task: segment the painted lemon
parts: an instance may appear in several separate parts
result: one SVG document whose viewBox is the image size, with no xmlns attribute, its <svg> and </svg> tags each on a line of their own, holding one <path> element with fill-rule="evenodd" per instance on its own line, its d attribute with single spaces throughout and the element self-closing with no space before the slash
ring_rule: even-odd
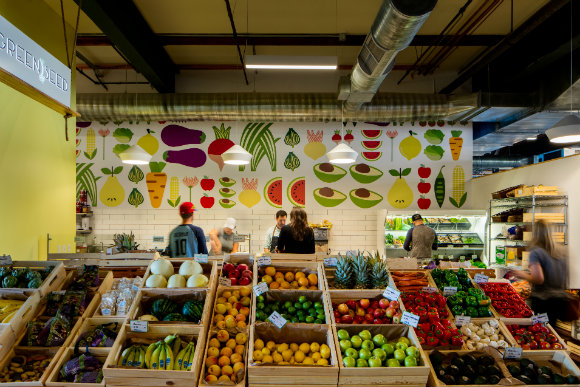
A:
<svg viewBox="0 0 580 387">
<path fill-rule="evenodd" d="M 422 147 L 420 142 L 414 135 L 418 134 L 412 131 L 409 131 L 410 135 L 403 140 L 401 142 L 399 146 L 400 153 L 406 158 L 410 160 L 414 158 L 420 154 Z"/>
<path fill-rule="evenodd" d="M 151 155 L 153 155 L 158 151 L 159 147 L 159 143 L 157 139 L 153 136 L 150 134 L 156 132 L 149 130 L 151 129 L 147 129 L 148 134 L 142 137 L 138 140 L 137 145 L 138 145 Z"/>
</svg>

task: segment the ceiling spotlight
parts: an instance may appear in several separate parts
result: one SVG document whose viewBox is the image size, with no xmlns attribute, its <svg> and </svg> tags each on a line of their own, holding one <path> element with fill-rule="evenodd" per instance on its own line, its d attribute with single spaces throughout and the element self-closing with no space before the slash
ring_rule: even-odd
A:
<svg viewBox="0 0 580 387">
<path fill-rule="evenodd" d="M 142 165 L 149 164 L 152 158 L 152 155 L 146 152 L 143 148 L 138 145 L 133 145 L 124 151 L 119 154 L 119 156 L 123 163 L 127 164 Z"/>
<path fill-rule="evenodd" d="M 552 143 L 571 143 L 580 142 L 580 118 L 575 115 L 567 115 L 552 127 L 546 131 L 546 134 Z"/>
<path fill-rule="evenodd" d="M 526 140 L 529 141 L 533 141 L 537 140 L 537 136 L 532 136 L 534 137 L 527 137 Z"/>
<path fill-rule="evenodd" d="M 263 69 L 286 70 L 337 70 L 337 56 L 286 56 L 264 55 L 245 55 L 245 67 L 248 69 Z"/>
<path fill-rule="evenodd" d="M 340 143 L 327 153 L 327 157 L 330 163 L 337 164 L 346 164 L 355 163 L 358 153 L 345 143 Z"/>
</svg>

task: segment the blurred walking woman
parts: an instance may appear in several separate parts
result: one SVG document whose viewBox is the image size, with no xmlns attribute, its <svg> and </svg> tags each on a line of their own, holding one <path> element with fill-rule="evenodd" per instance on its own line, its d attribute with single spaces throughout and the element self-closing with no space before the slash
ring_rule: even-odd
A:
<svg viewBox="0 0 580 387">
<path fill-rule="evenodd" d="M 291 224 L 283 227 L 282 228 L 279 235 L 278 246 L 278 250 L 282 253 L 305 254 L 314 254 L 315 252 L 314 232 L 309 226 L 305 210 L 301 208 L 296 207 L 291 210 L 290 219 Z"/>
<path fill-rule="evenodd" d="M 555 325 L 556 319 L 563 317 L 567 304 L 567 295 L 565 291 L 567 283 L 567 258 L 563 247 L 555 245 L 552 238 L 548 224 L 541 220 L 535 222 L 533 226 L 533 235 L 532 240 L 529 244 L 530 253 L 529 260 L 529 273 L 527 272 L 518 270 L 512 271 L 512 274 L 531 283 L 532 285 L 532 291 L 531 295 L 532 309 L 536 314 L 543 313 L 548 314 L 550 324 Z"/>
</svg>

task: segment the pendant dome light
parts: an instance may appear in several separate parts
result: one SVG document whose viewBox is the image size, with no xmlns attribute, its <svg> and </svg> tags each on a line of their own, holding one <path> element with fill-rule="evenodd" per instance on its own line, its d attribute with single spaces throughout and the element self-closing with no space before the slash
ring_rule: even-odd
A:
<svg viewBox="0 0 580 387">
<path fill-rule="evenodd" d="M 580 142 L 580 118 L 576 115 L 569 114 L 562 119 L 552 127 L 546 131 L 546 134 L 552 143 L 561 143 L 559 144 Z"/>
<path fill-rule="evenodd" d="M 246 165 L 250 163 L 252 156 L 252 154 L 248 152 L 242 147 L 236 144 L 223 153 L 222 157 L 225 164 L 234 165 Z"/>
<path fill-rule="evenodd" d="M 146 152 L 143 148 L 138 145 L 132 145 L 127 149 L 119 154 L 119 156 L 123 163 L 128 164 L 140 165 L 149 164 L 152 158 L 152 155 Z"/>
<path fill-rule="evenodd" d="M 329 162 L 333 164 L 351 164 L 355 162 L 358 156 L 358 153 L 348 145 L 341 141 L 342 142 L 338 144 L 331 150 L 326 154 Z M 343 101 L 342 110 L 341 133 L 341 138 L 343 138 L 344 122 L 344 103 Z"/>
</svg>

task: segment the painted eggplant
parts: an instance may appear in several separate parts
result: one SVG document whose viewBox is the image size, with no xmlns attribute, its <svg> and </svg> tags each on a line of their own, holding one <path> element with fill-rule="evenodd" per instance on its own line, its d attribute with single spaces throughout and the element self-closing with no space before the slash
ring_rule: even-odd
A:
<svg viewBox="0 0 580 387">
<path fill-rule="evenodd" d="M 161 138 L 164 143 L 169 146 L 174 147 L 186 145 L 191 145 L 202 144 L 205 140 L 206 136 L 204 132 L 195 129 L 191 129 L 178 125 L 172 124 L 164 127 L 161 133 Z"/>
<path fill-rule="evenodd" d="M 169 150 L 164 153 L 163 157 L 166 162 L 171 163 L 179 164 L 194 168 L 198 168 L 202 166 L 206 163 L 207 158 L 206 154 L 203 150 L 196 148 L 188 148 L 190 149 L 178 150 Z"/>
</svg>

